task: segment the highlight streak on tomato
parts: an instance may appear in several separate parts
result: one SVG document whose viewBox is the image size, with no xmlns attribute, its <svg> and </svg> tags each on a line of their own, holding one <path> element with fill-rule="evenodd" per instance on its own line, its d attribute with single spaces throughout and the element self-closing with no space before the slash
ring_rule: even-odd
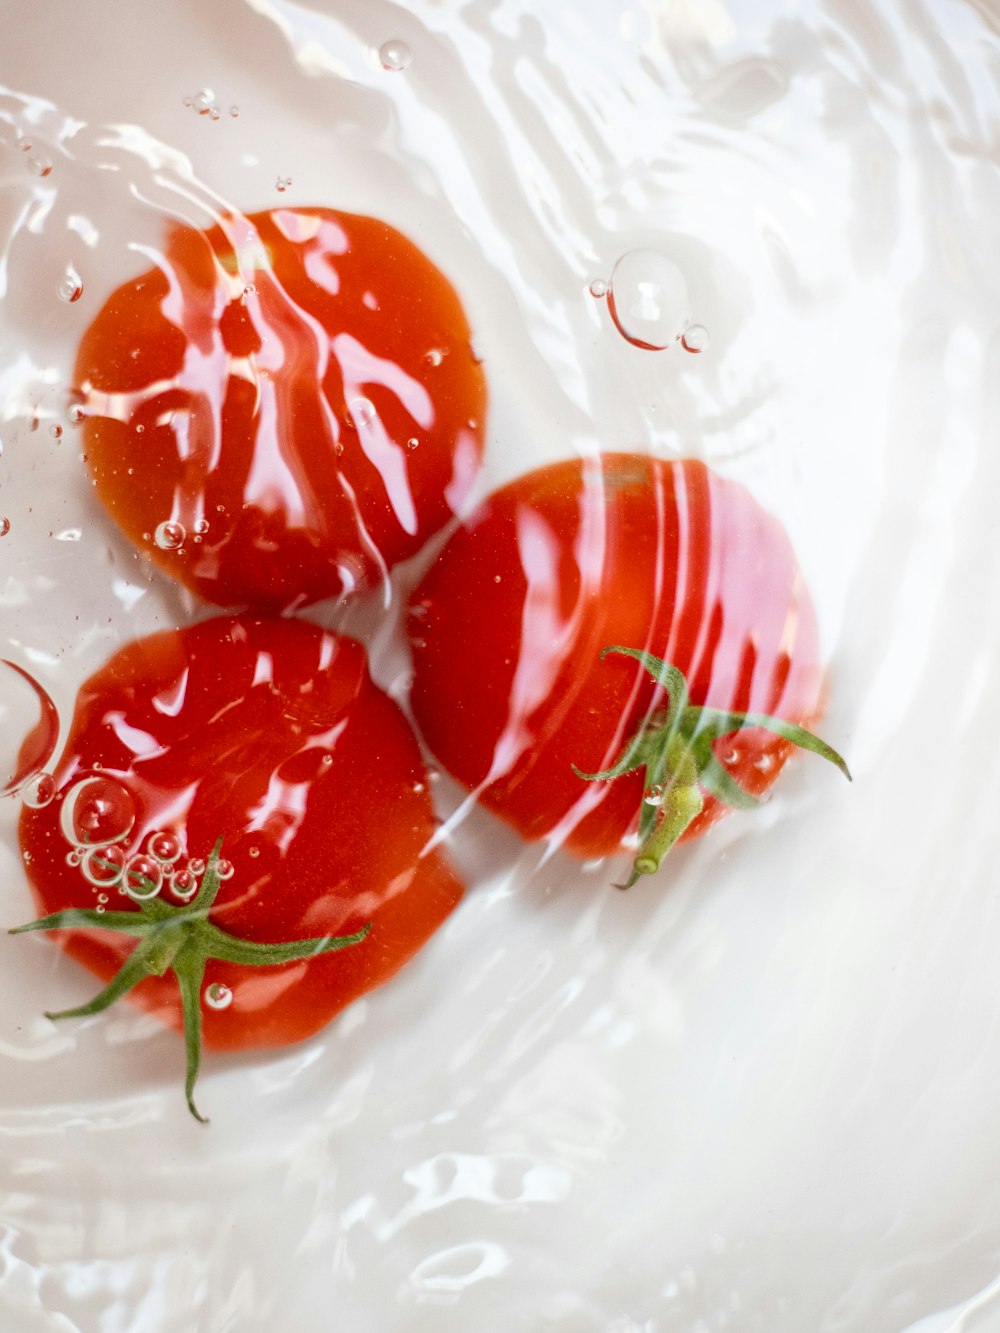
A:
<svg viewBox="0 0 1000 1333">
<path fill-rule="evenodd" d="M 440 271 L 403 235 L 379 220 L 324 210 L 280 209 L 250 216 L 228 215 L 207 232 L 176 226 L 154 268 L 114 292 L 81 342 L 74 381 L 84 408 L 84 450 L 100 497 L 127 536 L 201 596 L 218 604 L 290 608 L 373 585 L 446 523 L 466 496 L 482 457 L 486 383 L 470 347 L 471 331 L 457 295 Z M 153 535 L 164 521 L 181 526 L 182 541 L 162 550 Z"/>
<path fill-rule="evenodd" d="M 807 725 L 820 710 L 822 674 L 815 614 L 786 534 L 741 485 L 721 479 L 698 461 L 668 462 L 626 453 L 555 464 L 519 478 L 487 499 L 451 538 L 411 598 L 409 627 L 414 650 L 413 712 L 430 749 L 450 773 L 529 839 L 547 837 L 586 857 L 620 851 L 635 828 L 644 787 L 637 772 L 610 782 L 582 782 L 574 769 L 593 773 L 612 767 L 625 745 L 664 704 L 664 694 L 636 662 L 620 655 L 599 660 L 606 647 L 621 643 L 672 662 L 687 678 L 692 702 L 734 712 L 764 713 Z M 718 744 L 718 757 L 747 791 L 757 796 L 773 783 L 792 748 L 786 741 L 755 727 Z M 696 836 L 725 811 L 711 794 L 684 837 Z"/>
</svg>

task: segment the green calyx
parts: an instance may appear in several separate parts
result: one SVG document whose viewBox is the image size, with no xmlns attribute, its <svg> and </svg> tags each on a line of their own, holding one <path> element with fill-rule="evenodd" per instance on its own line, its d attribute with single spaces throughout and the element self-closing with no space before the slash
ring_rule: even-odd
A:
<svg viewBox="0 0 1000 1333">
<path fill-rule="evenodd" d="M 830 746 L 803 727 L 763 714 L 731 712 L 690 704 L 686 679 L 679 669 L 646 651 L 615 645 L 602 650 L 601 661 L 611 652 L 636 659 L 669 696 L 666 709 L 658 713 L 629 741 L 614 766 L 596 773 L 584 773 L 573 764 L 574 773 L 587 781 L 610 780 L 639 769 L 645 770 L 643 797 L 638 830 L 640 844 L 627 883 L 616 886 L 627 890 L 642 876 L 655 873 L 664 857 L 704 808 L 704 791 L 723 804 L 739 809 L 753 809 L 761 802 L 741 785 L 716 757 L 714 747 L 717 740 L 745 728 L 762 728 L 799 747 L 829 760 L 851 781 L 851 775 L 843 758 Z"/>
<path fill-rule="evenodd" d="M 209 856 L 197 894 L 184 906 L 174 906 L 152 895 L 139 901 L 137 911 L 101 911 L 97 909 L 66 909 L 13 929 L 9 933 L 82 928 L 106 930 L 137 937 L 138 943 L 112 981 L 89 1002 L 76 1008 L 46 1014 L 51 1020 L 87 1016 L 101 1012 L 144 979 L 174 971 L 180 991 L 186 1051 L 185 1094 L 189 1110 L 197 1121 L 208 1123 L 195 1106 L 194 1089 L 200 1067 L 202 1036 L 202 988 L 207 961 L 219 960 L 242 966 L 271 966 L 314 957 L 360 943 L 370 932 L 371 924 L 352 934 L 305 939 L 286 943 L 262 943 L 236 938 L 215 926 L 208 918 L 222 883 L 219 870 L 222 841 L 220 837 Z M 155 893 L 155 885 L 140 885 Z"/>
</svg>

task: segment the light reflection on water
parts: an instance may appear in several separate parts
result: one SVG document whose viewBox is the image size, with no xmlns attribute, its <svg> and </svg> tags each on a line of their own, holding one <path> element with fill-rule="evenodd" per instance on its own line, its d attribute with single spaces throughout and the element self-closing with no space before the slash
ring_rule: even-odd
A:
<svg viewBox="0 0 1000 1333">
<path fill-rule="evenodd" d="M 998 559 L 993 539 L 999 415 L 998 36 L 989 8 L 967 4 L 592 4 L 536 13 L 530 3 L 290 5 L 89 6 L 80 16 L 36 0 L 30 25 L 11 26 L 0 107 L 0 518 L 0 651 L 30 669 L 67 718 L 77 685 L 124 640 L 205 613 L 115 536 L 89 491 L 66 387 L 78 338 L 106 295 L 161 245 L 164 218 L 203 222 L 221 210 L 317 204 L 378 215 L 409 233 L 452 278 L 469 312 L 492 392 L 483 491 L 535 465 L 604 446 L 699 456 L 742 482 L 788 527 L 815 599 L 831 675 L 828 721 L 858 776 L 853 791 L 799 765 L 768 810 L 679 853 L 668 891 L 610 895 L 608 866 L 581 869 L 475 814 L 456 821 L 449 841 L 475 891 L 404 976 L 342 1017 L 303 1053 L 215 1061 L 203 1074 L 216 1121 L 208 1132 L 186 1122 L 170 1081 L 176 1038 L 128 1011 L 53 1031 L 40 1010 L 78 1003 L 91 983 L 44 943 L 0 938 L 4 983 L 2 1155 L 16 1188 L 2 1208 L 0 1299 L 17 1329 L 327 1329 L 656 1329 L 867 1330 L 911 1326 L 990 1287 L 1000 1250 L 1000 1211 L 987 1187 L 996 1159 L 994 821 Z M 594 283 L 610 281 L 621 256 L 648 248 L 682 272 L 706 351 L 643 351 L 622 338 Z M 362 601 L 344 612 L 344 627 L 367 638 L 384 680 L 398 680 L 406 661 L 382 606 Z M 0 805 L 3 921 L 27 916 L 9 802 Z M 445 816 L 461 797 L 443 778 L 435 786 Z"/>
</svg>

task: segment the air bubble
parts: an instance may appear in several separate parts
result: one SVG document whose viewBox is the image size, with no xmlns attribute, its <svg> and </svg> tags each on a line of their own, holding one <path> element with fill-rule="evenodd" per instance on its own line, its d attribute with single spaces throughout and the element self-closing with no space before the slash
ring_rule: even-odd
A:
<svg viewBox="0 0 1000 1333">
<path fill-rule="evenodd" d="M 596 299 L 602 299 L 606 297 L 608 293 L 608 283 L 602 279 L 594 279 L 589 285 L 589 293 Z"/>
<path fill-rule="evenodd" d="M 686 277 L 674 262 L 658 251 L 651 249 L 636 249 L 626 253 L 615 263 L 608 295 L 609 310 L 619 331 L 632 345 L 649 350 L 664 350 L 677 341 L 690 326 L 690 299 Z"/>
<path fill-rule="evenodd" d="M 276 188 L 279 192 L 283 192 L 292 186 L 292 177 L 286 177 L 278 176 L 276 179 Z"/>
<path fill-rule="evenodd" d="M 56 785 L 54 779 L 49 773 L 38 773 L 22 790 L 21 797 L 23 804 L 33 809 L 40 809 L 50 804 L 56 793 Z"/>
<path fill-rule="evenodd" d="M 140 901 L 151 899 L 159 893 L 163 879 L 162 866 L 150 856 L 140 853 L 129 858 L 125 865 L 123 887 L 126 894 L 135 900 Z"/>
<path fill-rule="evenodd" d="M 70 407 L 68 414 L 69 421 L 73 424 L 80 424 L 85 418 L 86 414 L 82 406 L 76 405 Z"/>
<path fill-rule="evenodd" d="M 199 115 L 209 115 L 214 108 L 214 97 L 211 90 L 203 89 L 193 96 L 189 103 Z"/>
<path fill-rule="evenodd" d="M 684 332 L 681 339 L 681 346 L 690 353 L 697 354 L 704 352 L 709 344 L 709 336 L 708 331 L 702 324 L 692 324 Z"/>
<path fill-rule="evenodd" d="M 66 793 L 60 814 L 60 826 L 67 841 L 74 847 L 94 847 L 120 842 L 127 837 L 135 822 L 136 812 L 131 795 L 122 785 L 105 776 L 90 776 L 79 781 Z"/>
<path fill-rule="evenodd" d="M 4 516 L 0 518 L 0 537 L 6 536 L 10 531 L 10 520 Z"/>
<path fill-rule="evenodd" d="M 57 423 L 52 423 L 49 427 L 49 433 L 52 438 L 58 440 L 62 437 L 63 431 L 62 426 Z"/>
<path fill-rule="evenodd" d="M 644 803 L 650 806 L 657 807 L 661 806 L 664 798 L 664 790 L 662 786 L 655 786 L 646 791 L 643 797 Z"/>
<path fill-rule="evenodd" d="M 83 282 L 81 276 L 73 266 L 68 264 L 57 286 L 57 294 L 60 299 L 68 303 L 76 302 L 83 295 Z"/>
<path fill-rule="evenodd" d="M 158 524 L 153 535 L 154 542 L 161 550 L 177 550 L 182 546 L 186 537 L 186 530 L 181 523 L 170 520 L 165 520 Z"/>
<path fill-rule="evenodd" d="M 408 45 L 400 39 L 390 39 L 383 43 L 378 50 L 378 58 L 383 69 L 390 72 L 398 72 L 408 68 L 412 60 L 412 53 Z"/>
<path fill-rule="evenodd" d="M 206 1006 L 214 1010 L 224 1010 L 232 1004 L 233 994 L 229 987 L 221 983 L 211 983 L 205 990 L 203 994 Z"/>
<path fill-rule="evenodd" d="M 126 856 L 123 847 L 113 844 L 106 847 L 90 849 L 80 862 L 81 873 L 94 887 L 105 887 L 119 884 L 122 880 L 125 872 Z"/>
<path fill-rule="evenodd" d="M 437 367 L 441 365 L 443 361 L 445 353 L 439 348 L 433 348 L 424 354 L 423 359 L 424 363 L 432 367 Z"/>
<path fill-rule="evenodd" d="M 182 901 L 188 901 L 197 893 L 199 885 L 197 876 L 191 871 L 190 867 L 185 867 L 174 872 L 168 881 L 170 890 L 174 896 Z"/>
<path fill-rule="evenodd" d="M 409 437 L 406 442 L 406 446 L 408 450 L 412 451 L 418 448 L 419 444 L 419 439 L 416 437 Z"/>
<path fill-rule="evenodd" d="M 239 106 L 234 104 L 229 109 L 229 114 L 231 118 L 238 118 L 240 111 Z"/>
<path fill-rule="evenodd" d="M 147 842 L 148 854 L 161 864 L 171 865 L 179 859 L 183 850 L 180 840 L 176 834 L 168 831 L 157 830 L 152 833 Z"/>
<path fill-rule="evenodd" d="M 208 520 L 203 518 L 197 521 L 194 525 L 193 530 L 196 535 L 202 536 L 208 533 L 210 526 Z"/>
<path fill-rule="evenodd" d="M 74 868 L 81 866 L 82 857 L 81 853 L 75 850 L 67 853 L 65 860 L 67 865 Z"/>
<path fill-rule="evenodd" d="M 204 873 L 206 866 L 205 861 L 201 858 L 191 858 L 188 863 L 188 868 L 194 876 L 199 877 Z"/>
<path fill-rule="evenodd" d="M 232 878 L 235 872 L 232 863 L 225 859 L 219 859 L 216 864 L 215 868 L 217 877 L 221 881 L 225 881 Z"/>
<path fill-rule="evenodd" d="M 355 426 L 359 428 L 371 426 L 377 418 L 377 410 L 375 406 L 369 399 L 362 397 L 352 401 L 348 408 Z"/>
<path fill-rule="evenodd" d="M 49 159 L 40 157 L 34 157 L 29 160 L 29 168 L 35 174 L 41 177 L 46 177 L 50 175 L 53 169 L 53 164 Z"/>
</svg>

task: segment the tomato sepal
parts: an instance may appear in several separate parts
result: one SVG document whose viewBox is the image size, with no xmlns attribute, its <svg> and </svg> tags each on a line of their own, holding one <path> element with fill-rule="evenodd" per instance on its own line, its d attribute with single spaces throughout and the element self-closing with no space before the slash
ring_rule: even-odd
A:
<svg viewBox="0 0 1000 1333">
<path fill-rule="evenodd" d="M 758 808 L 759 799 L 743 787 L 718 759 L 713 748 L 719 739 L 744 729 L 760 728 L 833 763 L 849 781 L 853 780 L 846 761 L 834 748 L 806 728 L 768 714 L 726 711 L 690 703 L 688 684 L 681 670 L 645 650 L 611 644 L 599 654 L 602 662 L 612 653 L 635 659 L 667 694 L 666 707 L 655 712 L 626 745 L 611 767 L 588 774 L 572 764 L 573 772 L 585 781 L 610 781 L 641 768 L 645 772 L 638 828 L 639 847 L 626 882 L 615 886 L 627 890 L 641 877 L 655 873 L 665 856 L 704 809 L 703 791 L 736 810 Z"/>
<path fill-rule="evenodd" d="M 175 907 L 154 896 L 137 901 L 137 911 L 109 912 L 96 909 L 66 909 L 11 929 L 8 934 L 86 928 L 137 936 L 138 944 L 109 983 L 88 1002 L 66 1010 L 45 1012 L 52 1021 L 101 1013 L 146 978 L 174 971 L 180 992 L 186 1056 L 185 1095 L 189 1111 L 198 1122 L 209 1123 L 196 1106 L 194 1090 L 200 1068 L 202 1040 L 201 993 L 207 962 L 215 959 L 243 966 L 274 966 L 361 944 L 371 930 L 371 922 L 352 934 L 270 943 L 239 939 L 220 929 L 207 918 L 223 882 L 218 871 L 223 838 L 219 837 L 208 857 L 199 890 L 190 903 Z"/>
</svg>

